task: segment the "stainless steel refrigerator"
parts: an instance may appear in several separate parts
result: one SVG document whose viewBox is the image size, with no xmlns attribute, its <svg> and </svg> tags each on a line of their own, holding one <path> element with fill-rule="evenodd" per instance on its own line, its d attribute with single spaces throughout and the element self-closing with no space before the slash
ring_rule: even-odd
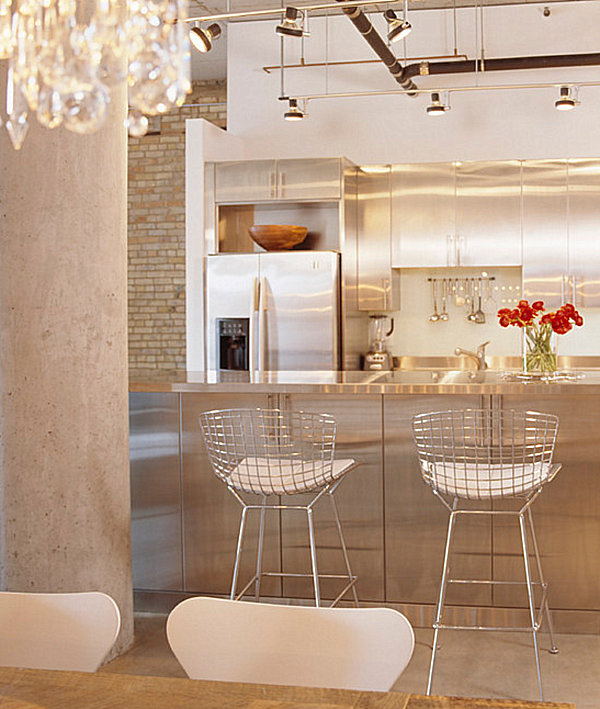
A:
<svg viewBox="0 0 600 709">
<path fill-rule="evenodd" d="M 206 299 L 207 307 L 206 356 L 209 369 L 232 369 L 256 371 L 291 370 L 328 370 L 340 368 L 340 296 L 339 253 L 331 251 L 297 251 L 293 252 L 265 252 L 246 254 L 220 254 L 207 257 Z"/>
</svg>

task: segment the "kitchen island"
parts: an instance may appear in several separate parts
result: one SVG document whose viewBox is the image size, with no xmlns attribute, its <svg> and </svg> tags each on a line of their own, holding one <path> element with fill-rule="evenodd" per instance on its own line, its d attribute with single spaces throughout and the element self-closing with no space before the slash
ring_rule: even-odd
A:
<svg viewBox="0 0 600 709">
<path fill-rule="evenodd" d="M 268 407 L 332 413 L 338 421 L 337 456 L 357 458 L 364 463 L 339 486 L 338 501 L 360 597 L 366 603 L 391 605 L 403 611 L 415 625 L 430 625 L 438 586 L 447 514 L 421 478 L 412 442 L 411 419 L 414 414 L 430 410 L 479 407 L 542 411 L 559 415 L 560 427 L 555 460 L 564 464 L 561 472 L 535 503 L 534 512 L 557 630 L 564 632 L 600 633 L 600 486 L 597 479 L 600 445 L 594 432 L 600 430 L 600 371 L 579 372 L 571 378 L 549 383 L 520 381 L 496 371 L 473 371 L 442 368 L 391 372 L 269 372 L 251 376 L 247 373 L 136 372 L 131 375 L 132 532 L 134 580 L 137 608 L 169 607 L 188 594 L 227 594 L 230 583 L 240 509 L 209 466 L 198 424 L 199 413 L 213 408 Z M 456 532 L 454 568 L 465 577 L 519 579 L 522 572 L 517 531 L 499 518 L 462 520 Z M 449 594 L 455 622 L 472 621 L 475 606 L 480 622 L 496 624 L 523 622 L 527 601 L 522 587 L 468 587 Z M 264 562 L 274 570 L 305 571 L 308 557 L 308 539 L 301 520 L 273 517 L 268 522 Z M 325 505 L 315 512 L 321 569 L 334 572 L 340 568 L 333 521 Z M 311 598 L 310 587 L 298 579 L 266 579 L 264 589 L 266 597 Z M 241 578 L 251 575 L 255 549 L 247 545 Z M 333 597 L 335 589 L 323 585 L 323 597 Z"/>
</svg>

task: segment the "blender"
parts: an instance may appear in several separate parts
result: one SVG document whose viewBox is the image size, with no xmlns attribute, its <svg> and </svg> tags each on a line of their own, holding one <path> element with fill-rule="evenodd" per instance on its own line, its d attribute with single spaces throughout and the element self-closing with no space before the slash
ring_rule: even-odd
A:
<svg viewBox="0 0 600 709">
<path fill-rule="evenodd" d="M 366 370 L 392 370 L 392 357 L 385 347 L 385 340 L 393 333 L 394 325 L 394 319 L 383 314 L 369 315 L 369 351 L 365 354 L 363 368 Z M 390 320 L 389 331 L 386 321 Z"/>
</svg>

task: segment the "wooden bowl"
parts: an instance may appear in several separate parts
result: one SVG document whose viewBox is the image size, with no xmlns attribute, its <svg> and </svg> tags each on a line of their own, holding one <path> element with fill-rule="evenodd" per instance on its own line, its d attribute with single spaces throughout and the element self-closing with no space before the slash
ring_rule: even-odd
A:
<svg viewBox="0 0 600 709">
<path fill-rule="evenodd" d="M 249 233 L 252 240 L 267 251 L 287 250 L 300 243 L 306 238 L 308 232 L 308 228 L 304 226 L 292 225 L 254 225 L 249 227 Z"/>
</svg>

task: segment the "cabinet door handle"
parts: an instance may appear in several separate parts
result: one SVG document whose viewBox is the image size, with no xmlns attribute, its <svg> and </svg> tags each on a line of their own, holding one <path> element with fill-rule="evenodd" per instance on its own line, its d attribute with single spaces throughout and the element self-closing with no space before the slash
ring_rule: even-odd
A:
<svg viewBox="0 0 600 709">
<path fill-rule="evenodd" d="M 448 234 L 446 237 L 447 251 L 446 258 L 447 266 L 456 266 L 456 253 L 455 236 L 452 234 Z"/>
<path fill-rule="evenodd" d="M 257 316 L 259 311 L 260 291 L 260 283 L 258 278 L 254 277 L 253 281 L 250 313 L 249 332 L 249 371 L 252 372 L 256 370 L 256 353 L 257 339 L 256 334 Z"/>
<path fill-rule="evenodd" d="M 382 279 L 383 299 L 383 309 L 388 311 L 390 303 L 390 279 Z"/>
<path fill-rule="evenodd" d="M 285 195 L 285 173 L 281 172 L 279 174 L 279 198 L 283 198 Z"/>
<path fill-rule="evenodd" d="M 277 197 L 276 180 L 276 176 L 275 172 L 270 172 L 269 177 L 270 195 L 273 199 Z"/>
<path fill-rule="evenodd" d="M 267 302 L 267 281 L 266 277 L 262 277 L 260 284 L 258 307 L 258 369 L 261 373 L 265 371 L 266 361 L 266 327 L 267 325 L 266 320 L 268 307 Z"/>
<path fill-rule="evenodd" d="M 456 252 L 455 261 L 455 266 L 462 266 L 462 249 L 464 245 L 464 237 L 461 235 L 457 235 L 455 243 L 455 254 Z"/>
</svg>

